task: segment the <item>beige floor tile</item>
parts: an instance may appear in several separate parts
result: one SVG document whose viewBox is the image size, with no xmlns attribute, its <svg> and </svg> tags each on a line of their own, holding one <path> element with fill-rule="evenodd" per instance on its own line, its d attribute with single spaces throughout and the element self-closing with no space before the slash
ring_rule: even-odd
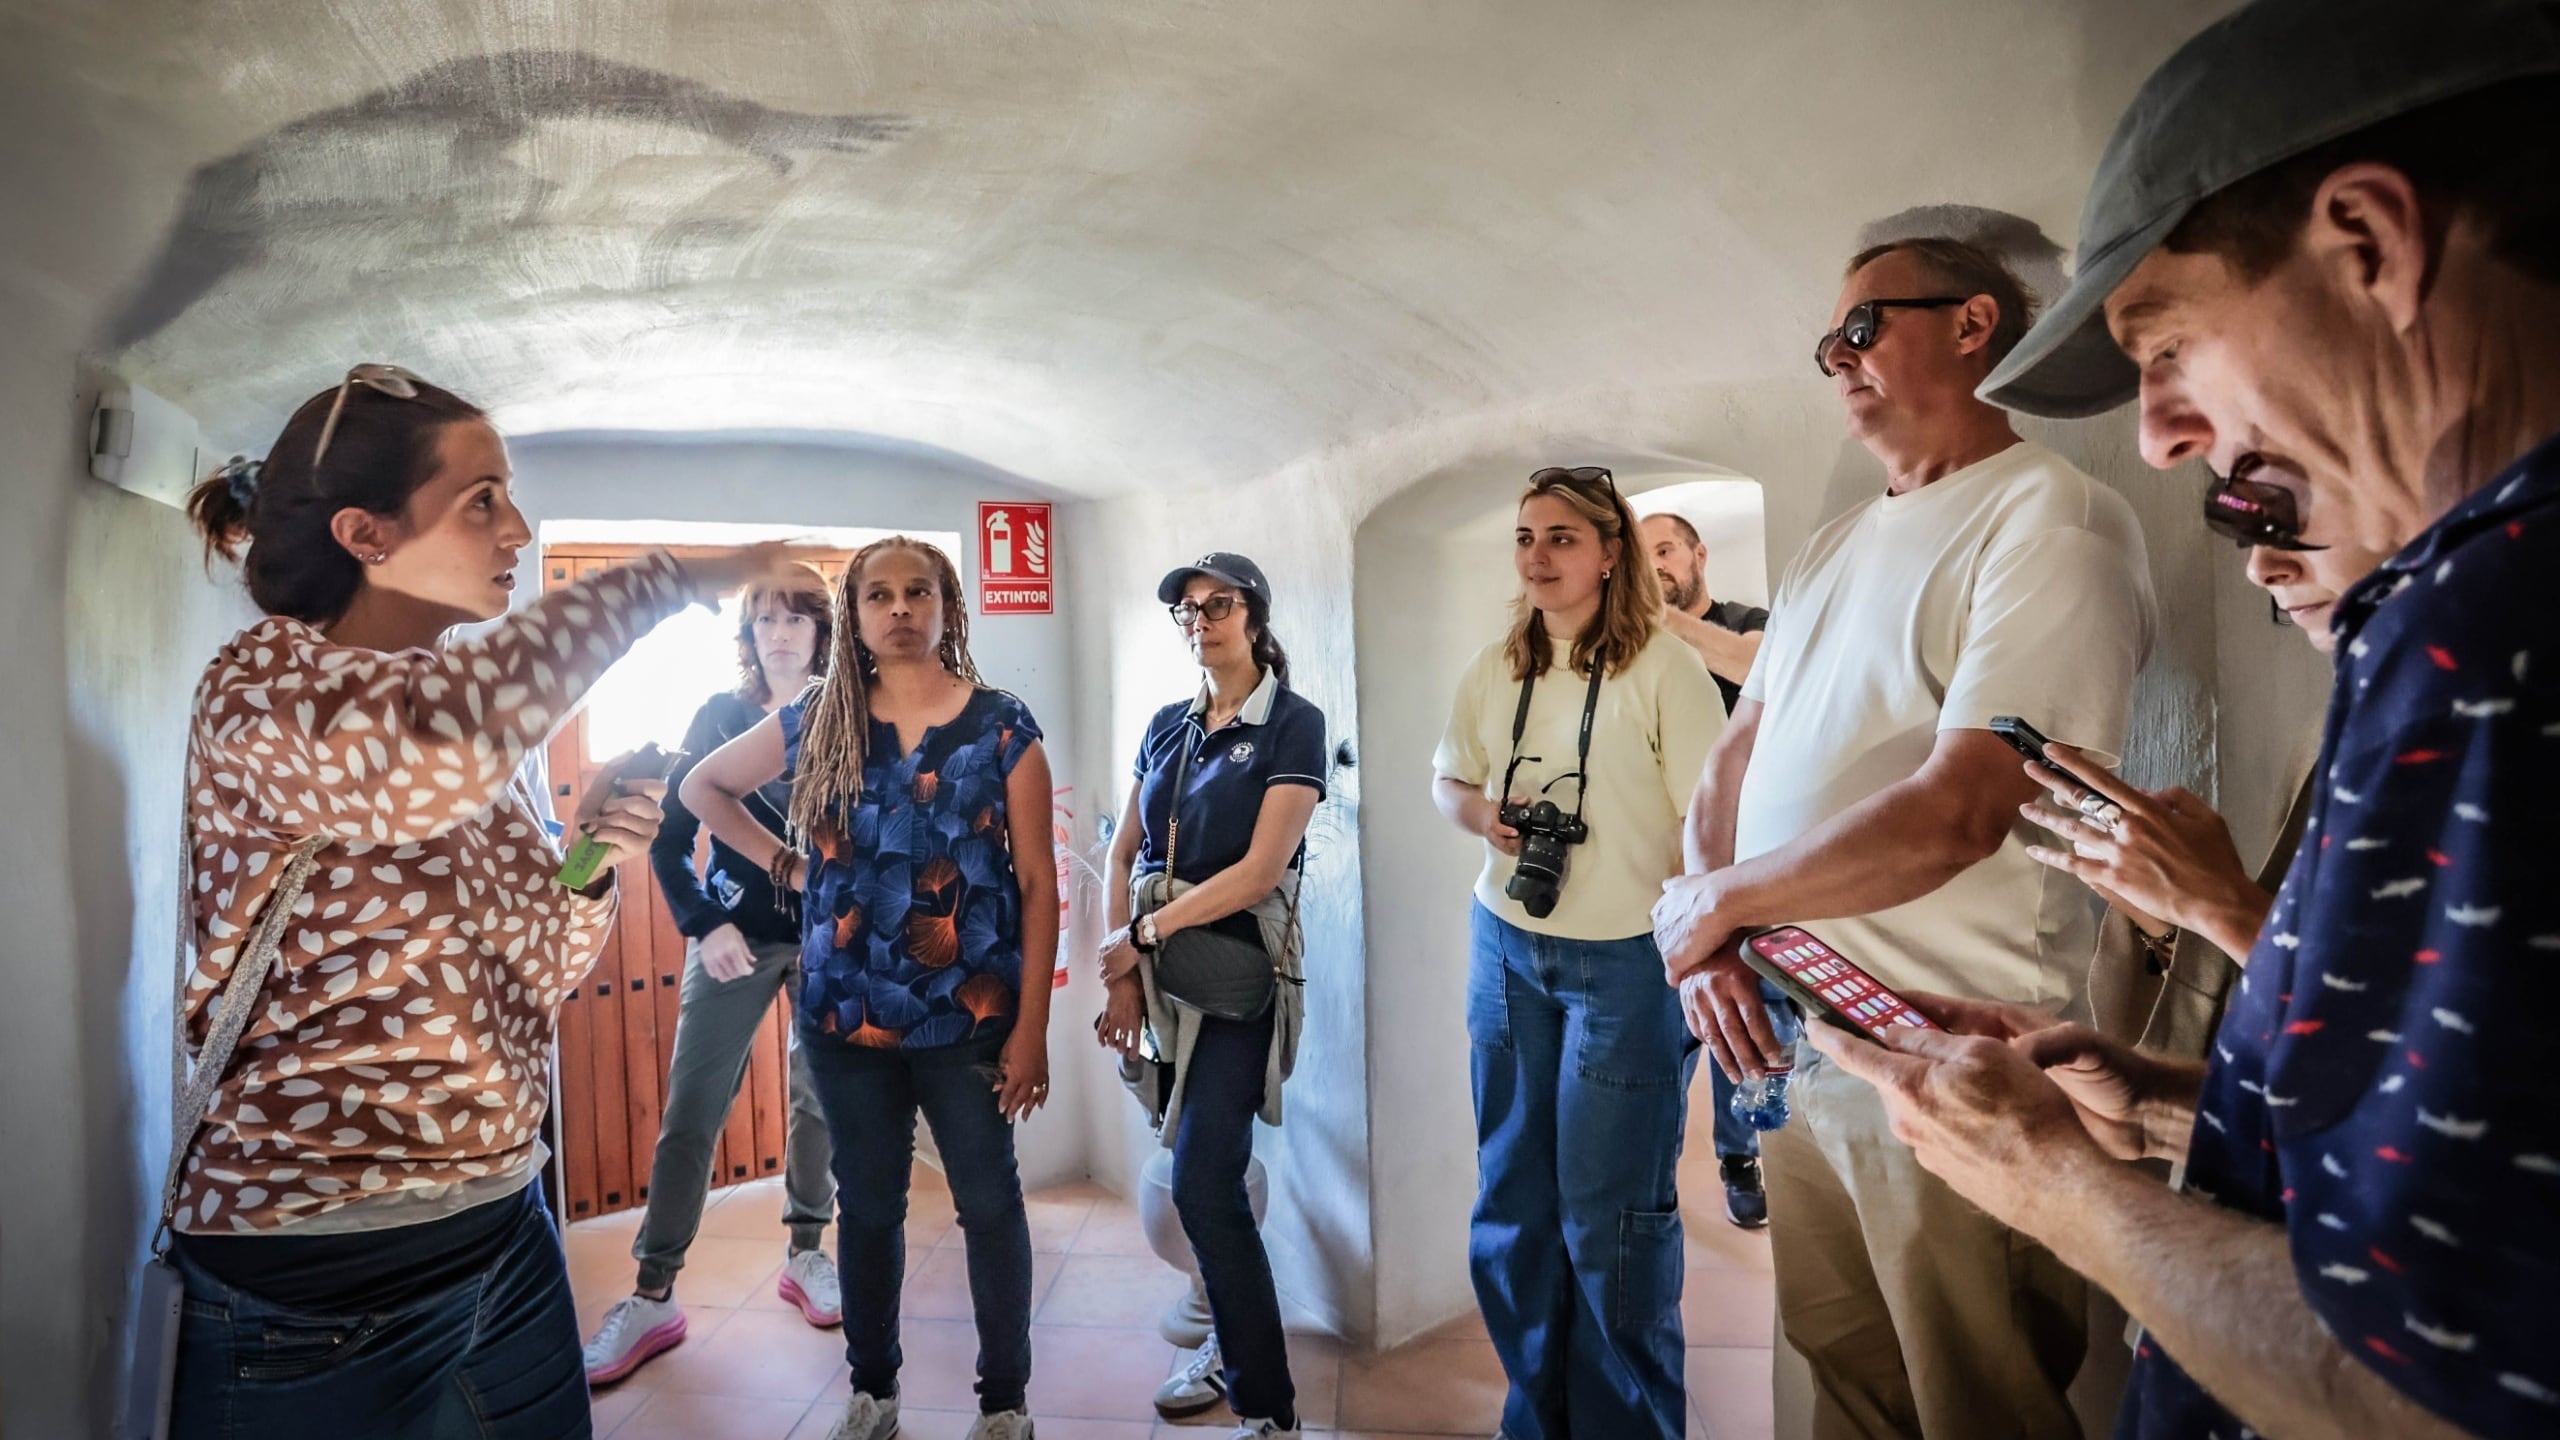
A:
<svg viewBox="0 0 2560 1440">
<path fill-rule="evenodd" d="M 1693 1408 L 1703 1420 L 1711 1440 L 1771 1440 L 1774 1429 L 1771 1350 L 1765 1347 L 1700 1347 L 1688 1351 L 1686 1373 Z"/>
<path fill-rule="evenodd" d="M 1106 1197 L 1097 1201 L 1072 1246 L 1074 1253 L 1133 1257 L 1155 1260 L 1155 1253 L 1147 1238 L 1136 1205 L 1116 1197 Z"/>
<path fill-rule="evenodd" d="M 1297 1395 L 1297 1406 L 1302 1427 L 1329 1429 L 1338 1423 L 1345 1350 L 1341 1342 L 1327 1335 L 1291 1334 L 1287 1339 L 1291 1376 Z"/>
<path fill-rule="evenodd" d="M 965 1249 L 959 1245 L 909 1253 L 902 1312 L 905 1319 L 972 1321 L 974 1314 L 968 1283 Z M 1060 1254 L 1034 1252 L 1032 1297 L 1035 1316 L 1068 1257 Z"/>
<path fill-rule="evenodd" d="M 750 1240 L 706 1235 L 697 1239 L 689 1249 L 686 1264 L 675 1281 L 675 1296 L 690 1309 L 696 1305 L 729 1308 L 741 1307 L 758 1294 L 771 1294 L 788 1248 L 776 1239 Z M 624 1279 L 625 1290 L 637 1273 Z"/>
<path fill-rule="evenodd" d="M 1763 1270 L 1692 1266 L 1687 1273 L 1682 1299 L 1682 1319 L 1686 1343 L 1693 1347 L 1765 1347 L 1769 1341 L 1775 1300 L 1774 1276 Z"/>
<path fill-rule="evenodd" d="M 1164 1310 L 1188 1290 L 1188 1278 L 1159 1264 L 1138 1262 L 1122 1256 L 1069 1254 L 1035 1316 L 1037 1323 L 1151 1330 Z"/>
<path fill-rule="evenodd" d="M 1771 1273 L 1773 1268 L 1767 1230 L 1743 1230 L 1724 1219 L 1720 1196 L 1711 1211 L 1703 1214 L 1695 1206 L 1684 1206 L 1683 1227 L 1688 1265 L 1693 1269 L 1702 1265 Z"/>
<path fill-rule="evenodd" d="M 1145 1422 L 1100 1420 L 1069 1417 L 1053 1417 L 1035 1412 L 1039 1440 L 1150 1440 L 1154 1427 Z"/>
<path fill-rule="evenodd" d="M 1106 1329 L 1036 1324 L 1033 1328 L 1035 1360 L 1030 1395 L 1034 1413 L 1045 1421 L 1047 1417 L 1154 1422 L 1153 1395 L 1167 1373 L 1167 1348 L 1152 1329 Z"/>
<path fill-rule="evenodd" d="M 646 1403 L 653 1392 L 615 1387 L 594 1393 L 590 1401 L 595 1440 L 611 1440 L 612 1433 Z"/>
<path fill-rule="evenodd" d="M 811 1409 L 809 1402 L 679 1393 L 662 1391 L 650 1396 L 640 1409 L 615 1431 L 615 1440 L 775 1440 L 792 1435 Z"/>
<path fill-rule="evenodd" d="M 787 1199 L 781 1179 L 761 1179 L 713 1193 L 701 1223 L 700 1234 L 745 1239 L 760 1239 L 787 1244 L 789 1232 L 782 1219 Z"/>
<path fill-rule="evenodd" d="M 1507 1384 L 1490 1342 L 1475 1340 L 1436 1340 L 1415 1343 L 1381 1356 L 1347 1356 L 1343 1369 L 1340 1420 L 1345 1427 L 1444 1434 L 1490 1434 L 1498 1424 Z"/>
<path fill-rule="evenodd" d="M 739 1310 L 711 1336 L 689 1339 L 687 1344 L 643 1368 L 661 1371 L 658 1389 L 671 1392 L 796 1400 L 805 1408 L 845 1365 L 843 1342 L 838 1332 L 815 1330 L 794 1314 Z"/>
</svg>

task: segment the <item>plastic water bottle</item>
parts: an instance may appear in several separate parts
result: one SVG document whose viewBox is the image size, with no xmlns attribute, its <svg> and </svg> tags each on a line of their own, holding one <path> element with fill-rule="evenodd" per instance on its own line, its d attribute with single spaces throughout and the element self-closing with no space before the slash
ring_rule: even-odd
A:
<svg viewBox="0 0 2560 1440">
<path fill-rule="evenodd" d="M 1786 1126 L 1791 1116 L 1788 1094 L 1794 1047 L 1801 1037 L 1801 1022 L 1791 1002 L 1765 992 L 1763 997 L 1772 1030 L 1789 1058 L 1783 1067 L 1771 1070 L 1758 1079 L 1747 1079 L 1736 1087 L 1729 1104 L 1732 1114 L 1756 1131 L 1769 1132 Z"/>
</svg>

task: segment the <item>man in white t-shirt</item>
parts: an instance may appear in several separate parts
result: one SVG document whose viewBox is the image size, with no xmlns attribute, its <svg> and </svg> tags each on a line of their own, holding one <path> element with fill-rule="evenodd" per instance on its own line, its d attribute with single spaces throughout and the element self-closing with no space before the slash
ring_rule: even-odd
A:
<svg viewBox="0 0 2560 1440">
<path fill-rule="evenodd" d="M 2143 541 L 2129 505 L 2050 451 L 2025 441 L 1973 389 L 2025 331 L 2030 302 L 2002 262 L 1972 245 L 1933 239 L 1876 247 L 1855 259 L 1816 361 L 1838 386 L 1852 431 L 1889 471 L 1887 492 L 1819 529 L 1785 570 L 1765 641 L 1688 814 L 1686 869 L 1656 908 L 1657 938 L 1693 1029 L 1728 1071 L 1753 1076 L 1785 1060 L 1735 940 L 1754 927 L 1798 922 L 1889 986 L 2060 1007 L 2078 1006 L 2097 919 L 2087 890 L 2023 853 L 2035 837 L 2019 813 L 2036 788 L 1988 721 L 2009 713 L 2112 764 L 2124 740 L 2133 681 L 2151 646 L 2155 616 Z M 1763 1141 L 1782 1327 L 1815 1376 L 1814 1415 L 1781 1418 L 1780 1434 L 2079 1436 L 2065 1391 L 2085 1352 L 2085 1283 L 2040 1248 L 1975 1211 L 1892 1138 L 1876 1091 L 1805 1050 L 1792 1080 L 1795 1121 Z"/>
</svg>

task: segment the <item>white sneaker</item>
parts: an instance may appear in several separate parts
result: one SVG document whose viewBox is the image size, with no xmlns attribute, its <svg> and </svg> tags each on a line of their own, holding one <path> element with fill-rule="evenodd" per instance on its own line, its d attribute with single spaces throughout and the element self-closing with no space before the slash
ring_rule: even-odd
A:
<svg viewBox="0 0 2560 1440">
<path fill-rule="evenodd" d="M 780 1297 L 798 1307 L 810 1325 L 821 1328 L 837 1326 L 843 1321 L 839 1274 L 836 1262 L 821 1249 L 792 1251 L 777 1281 L 777 1291 Z"/>
<path fill-rule="evenodd" d="M 967 1440 L 1034 1440 L 1033 1421 L 1026 1411 L 1016 1410 L 978 1416 L 968 1433 Z"/>
<path fill-rule="evenodd" d="M 1283 1429 L 1271 1420 L 1244 1420 L 1232 1434 L 1231 1440 L 1301 1440 L 1301 1430 L 1294 1428 Z"/>
<path fill-rule="evenodd" d="M 899 1431 L 898 1400 L 893 1397 L 884 1401 L 857 1390 L 848 1401 L 842 1417 L 828 1433 L 827 1440 L 893 1440 Z"/>
<path fill-rule="evenodd" d="M 1186 1363 L 1172 1373 L 1155 1394 L 1154 1405 L 1160 1415 L 1169 1420 L 1176 1420 L 1203 1413 L 1222 1403 L 1226 1394 L 1222 1358 L 1214 1334 Z"/>
<path fill-rule="evenodd" d="M 624 1378 L 649 1359 L 682 1342 L 688 1329 L 685 1315 L 671 1297 L 659 1300 L 635 1294 L 615 1304 L 606 1314 L 595 1336 L 582 1347 L 586 1378 L 591 1386 L 608 1384 Z"/>
</svg>

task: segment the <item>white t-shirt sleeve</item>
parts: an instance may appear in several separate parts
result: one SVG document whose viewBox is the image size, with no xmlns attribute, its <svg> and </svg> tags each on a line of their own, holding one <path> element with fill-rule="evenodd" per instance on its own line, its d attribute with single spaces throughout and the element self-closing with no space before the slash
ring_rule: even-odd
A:
<svg viewBox="0 0 2560 1440">
<path fill-rule="evenodd" d="M 1492 761 L 1483 744 L 1483 708 L 1489 670 L 1488 657 L 1498 657 L 1499 648 L 1480 653 L 1462 675 L 1453 702 L 1451 715 L 1434 757 L 1434 776 L 1457 779 L 1481 790 L 1490 776 Z"/>
<path fill-rule="evenodd" d="M 1673 812 L 1685 818 L 1709 751 L 1720 736 L 1727 719 L 1721 693 L 1696 651 L 1681 642 L 1665 663 L 1655 689 L 1657 734 L 1663 781 Z"/>
<path fill-rule="evenodd" d="M 2053 740 L 2080 749 L 2109 767 L 2118 763 L 2128 727 L 2133 681 L 2148 655 L 2154 618 L 2142 551 L 2085 529 L 2039 533 L 1988 559 L 1977 579 L 1963 646 L 1941 708 L 1938 730 L 1984 729 L 1995 715 L 2018 715 Z"/>
</svg>

